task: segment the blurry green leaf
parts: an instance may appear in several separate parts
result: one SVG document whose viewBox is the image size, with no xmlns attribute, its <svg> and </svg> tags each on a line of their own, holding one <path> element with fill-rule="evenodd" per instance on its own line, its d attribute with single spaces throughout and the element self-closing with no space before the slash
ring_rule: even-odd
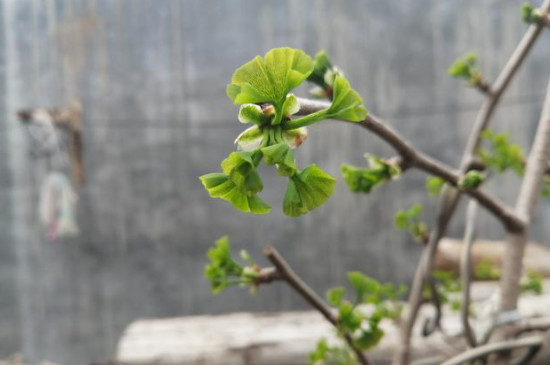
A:
<svg viewBox="0 0 550 365">
<path fill-rule="evenodd" d="M 543 292 L 543 276 L 535 272 L 529 272 L 525 278 L 523 278 L 520 284 L 520 289 L 522 293 L 530 292 L 536 295 L 541 295 Z"/>
<path fill-rule="evenodd" d="M 449 75 L 453 76 L 453 77 L 466 79 L 467 81 L 471 80 L 476 70 L 475 65 L 476 67 L 477 55 L 473 52 L 469 52 L 464 56 L 459 58 L 449 67 L 448 71 Z"/>
<path fill-rule="evenodd" d="M 481 136 L 490 143 L 490 149 L 480 148 L 477 153 L 483 163 L 488 167 L 494 168 L 497 172 L 501 173 L 509 169 L 511 169 L 519 175 L 523 175 L 525 156 L 523 150 L 519 145 L 510 143 L 508 135 L 506 133 L 496 134 L 489 130 L 484 130 Z"/>
<path fill-rule="evenodd" d="M 210 281 L 213 292 L 217 293 L 226 288 L 228 279 L 232 277 L 239 277 L 242 273 L 243 267 L 237 263 L 231 258 L 229 238 L 225 236 L 215 242 L 215 246 L 208 251 L 207 256 L 211 262 L 205 267 L 205 275 Z"/>
<path fill-rule="evenodd" d="M 438 177 L 428 177 L 426 180 L 426 187 L 430 195 L 433 196 L 439 195 L 445 183 L 446 182 L 442 179 Z"/>
<path fill-rule="evenodd" d="M 357 297 L 362 301 L 365 295 L 370 294 L 378 293 L 380 289 L 380 283 L 373 279 L 368 277 L 361 273 L 357 271 L 348 272 L 348 278 L 353 288 L 355 289 Z"/>
<path fill-rule="evenodd" d="M 340 305 L 345 294 L 345 288 L 341 287 L 336 287 L 328 290 L 326 294 L 326 298 L 329 303 L 333 306 L 338 306 Z"/>
<path fill-rule="evenodd" d="M 354 338 L 354 343 L 358 348 L 362 350 L 366 350 L 370 349 L 378 344 L 384 335 L 384 331 L 377 326 L 367 330 L 363 329 L 360 331 L 360 335 Z"/>
<path fill-rule="evenodd" d="M 411 235 L 417 242 L 421 242 L 425 240 L 428 233 L 428 229 L 425 223 L 420 221 L 419 216 L 422 210 L 422 205 L 418 204 L 413 204 L 408 210 L 404 211 L 398 211 L 394 216 L 394 224 L 395 228 L 399 230 L 403 230 L 407 229 Z"/>
<path fill-rule="evenodd" d="M 521 7 L 521 12 L 522 20 L 526 23 L 530 24 L 535 23 L 540 23 L 543 19 L 543 13 L 532 5 L 530 3 L 526 2 Z"/>
<path fill-rule="evenodd" d="M 231 83 L 227 88 L 227 94 L 235 104 L 256 103 L 271 103 L 275 109 L 275 116 L 271 124 L 279 124 L 283 116 L 283 104 L 288 93 L 299 85 L 309 76 L 313 69 L 313 62 L 309 56 L 300 50 L 285 47 L 272 49 L 265 54 L 263 59 L 259 56 L 237 69 L 233 75 Z"/>
<path fill-rule="evenodd" d="M 283 212 L 289 216 L 298 216 L 306 213 L 316 208 L 325 203 L 327 199 L 331 196 L 335 186 L 335 179 L 314 164 L 310 164 L 312 165 L 290 177 L 283 204 Z"/>
<path fill-rule="evenodd" d="M 475 269 L 475 276 L 480 279 L 485 280 L 497 280 L 500 276 L 500 271 L 490 260 L 486 259 L 482 259 L 477 265 Z"/>
<path fill-rule="evenodd" d="M 356 331 L 361 325 L 362 317 L 360 313 L 354 310 L 354 306 L 348 301 L 343 301 L 339 307 L 339 325 L 342 330 L 346 332 L 352 333 Z"/>
</svg>

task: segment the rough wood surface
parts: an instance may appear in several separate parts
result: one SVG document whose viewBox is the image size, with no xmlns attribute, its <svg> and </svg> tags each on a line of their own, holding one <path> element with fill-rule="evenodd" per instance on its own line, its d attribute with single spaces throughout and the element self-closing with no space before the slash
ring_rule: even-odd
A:
<svg viewBox="0 0 550 365">
<path fill-rule="evenodd" d="M 127 328 L 119 342 L 117 360 L 127 364 L 152 365 L 185 365 L 189 364 L 220 365 L 307 365 L 307 355 L 321 337 L 328 337 L 331 341 L 335 339 L 332 328 L 317 312 L 287 312 L 283 313 L 260 314 L 242 313 L 217 316 L 200 316 L 136 321 Z M 462 338 L 456 336 L 462 331 L 457 313 L 446 310 L 442 325 L 446 334 L 437 333 L 425 339 L 420 334 L 420 326 L 425 318 L 431 314 L 431 308 L 425 307 L 421 312 L 412 343 L 414 364 L 435 365 L 465 349 L 465 344 Z M 368 354 L 377 364 L 389 364 L 397 345 L 398 329 L 392 322 L 384 322 L 382 326 L 387 333 L 380 345 Z M 550 294 L 540 296 L 524 296 L 520 303 L 520 313 L 527 317 L 543 317 L 550 316 Z M 480 317 L 489 309 L 487 303 L 499 297 L 492 295 L 497 284 L 491 281 L 473 284 L 472 296 Z M 536 364 L 548 364 L 549 360 L 548 345 L 537 359 Z M 476 330 L 482 329 L 486 322 L 479 322 Z"/>
</svg>

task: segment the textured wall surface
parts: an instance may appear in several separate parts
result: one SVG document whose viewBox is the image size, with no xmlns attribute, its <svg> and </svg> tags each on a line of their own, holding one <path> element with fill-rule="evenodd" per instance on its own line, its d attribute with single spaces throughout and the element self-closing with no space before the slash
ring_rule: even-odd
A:
<svg viewBox="0 0 550 365">
<path fill-rule="evenodd" d="M 232 141 L 242 129 L 236 118 L 237 110 L 223 92 L 234 68 L 271 47 L 286 45 L 301 48 L 312 54 L 324 47 L 366 100 L 366 105 L 426 152 L 456 165 L 482 96 L 447 76 L 446 69 L 453 59 L 471 49 L 478 51 L 481 70 L 493 80 L 525 31 L 518 10 L 523 0 L 260 1 L 164 0 L 4 0 L 0 2 L 0 317 L 0 357 L 21 350 L 32 361 L 45 358 L 69 365 L 111 357 L 122 329 L 136 317 L 161 317 L 246 310 L 265 311 L 305 308 L 298 297 L 284 287 L 273 285 L 251 298 L 236 289 L 213 297 L 202 275 L 205 252 L 212 241 L 227 233 L 235 245 L 260 258 L 264 244 L 274 243 L 296 268 L 319 292 L 344 281 L 346 270 L 356 269 L 385 280 L 409 282 L 420 248 L 403 233 L 392 230 L 392 213 L 416 202 L 425 202 L 427 221 L 434 216 L 435 199 L 425 196 L 424 175 L 415 171 L 367 196 L 353 196 L 340 180 L 331 201 L 309 215 L 292 220 L 279 211 L 285 186 L 270 169 L 262 196 L 275 207 L 269 216 L 250 216 L 236 211 L 224 201 L 209 199 L 196 177 L 219 169 L 219 162 L 233 148 Z M 37 207 L 40 187 L 48 168 L 44 161 L 28 158 L 29 140 L 13 114 L 20 107 L 64 104 L 74 97 L 83 103 L 86 183 L 79 191 L 78 217 L 81 228 L 80 238 L 49 242 L 38 220 Z M 509 130 L 515 142 L 525 145 L 532 139 L 550 69 L 550 34 L 544 34 L 504 98 L 504 104 L 495 117 L 495 130 Z M 389 157 L 393 151 L 368 133 L 348 124 L 327 123 L 310 130 L 310 138 L 296 154 L 301 167 L 314 161 L 336 177 L 341 162 L 362 164 L 365 151 Z M 513 203 L 518 181 L 513 175 L 505 175 L 492 184 L 501 198 Z M 533 231 L 534 239 L 545 241 L 549 233 L 550 204 L 542 203 Z M 501 225 L 488 215 L 480 216 L 481 236 L 502 239 Z M 463 226 L 461 217 L 452 224 L 451 233 L 459 236 Z"/>
</svg>

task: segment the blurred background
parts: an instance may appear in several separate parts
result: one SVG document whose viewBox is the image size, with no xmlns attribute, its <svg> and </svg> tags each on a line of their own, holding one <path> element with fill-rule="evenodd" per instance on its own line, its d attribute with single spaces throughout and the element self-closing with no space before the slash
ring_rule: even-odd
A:
<svg viewBox="0 0 550 365">
<path fill-rule="evenodd" d="M 471 50 L 477 50 L 480 68 L 488 80 L 493 80 L 527 28 L 518 13 L 522 0 L 261 1 L 253 0 L 4 0 L 0 2 L 0 294 L 0 358 L 20 351 L 33 363 L 44 358 L 64 364 L 79 364 L 112 357 L 122 331 L 134 319 L 245 311 L 276 311 L 306 308 L 301 299 L 284 286 L 263 287 L 254 298 L 237 289 L 213 296 L 203 274 L 206 251 L 214 240 L 228 234 L 235 249 L 245 248 L 262 263 L 263 246 L 273 243 L 303 277 L 319 292 L 344 282 L 347 270 L 358 270 L 382 280 L 409 284 L 421 247 L 406 234 L 393 229 L 392 214 L 417 202 L 425 204 L 423 219 L 432 222 L 437 199 L 426 195 L 424 174 L 414 171 L 368 195 L 353 195 L 339 178 L 335 193 L 326 205 L 301 218 L 288 218 L 280 211 L 286 183 L 271 169 L 266 169 L 262 197 L 275 208 L 270 215 L 253 216 L 238 212 L 226 202 L 209 198 L 197 176 L 219 170 L 219 163 L 233 148 L 233 140 L 244 128 L 237 120 L 237 109 L 225 95 L 225 88 L 235 68 L 273 47 L 288 46 L 302 49 L 312 55 L 324 48 L 363 97 L 369 110 L 384 118 L 423 151 L 456 166 L 483 96 L 447 75 L 447 69 L 454 59 Z M 82 103 L 85 183 L 76 190 L 79 198 L 75 213 L 81 234 L 74 238 L 49 239 L 38 213 L 41 187 L 51 167 L 44 160 L 31 157 L 33 142 L 15 115 L 20 108 L 65 105 L 75 98 Z M 494 123 L 495 131 L 509 131 L 512 141 L 527 147 L 533 137 L 550 71 L 550 35 L 544 33 L 504 98 Z M 313 162 L 338 178 L 341 162 L 363 165 L 365 151 L 390 158 L 394 151 L 365 131 L 348 124 L 325 123 L 310 129 L 309 138 L 296 153 L 300 167 Z M 550 232 L 550 203 L 540 204 L 531 239 L 544 243 Z M 519 180 L 510 173 L 490 183 L 499 197 L 513 204 Z M 481 238 L 503 239 L 500 223 L 484 213 L 479 217 Z M 463 213 L 459 213 L 448 234 L 459 238 L 463 228 Z"/>
</svg>

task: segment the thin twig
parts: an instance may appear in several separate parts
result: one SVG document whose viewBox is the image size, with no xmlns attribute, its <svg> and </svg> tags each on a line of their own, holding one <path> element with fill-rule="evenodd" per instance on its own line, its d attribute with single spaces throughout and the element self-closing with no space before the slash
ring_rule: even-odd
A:
<svg viewBox="0 0 550 365">
<path fill-rule="evenodd" d="M 534 336 L 532 337 L 528 337 L 484 345 L 464 352 L 444 362 L 442 365 L 459 365 L 469 363 L 478 359 L 483 359 L 492 354 L 496 354 L 510 351 L 516 349 L 527 347 L 528 351 L 521 359 L 511 364 L 518 365 L 527 364 L 538 352 L 542 346 L 544 340 L 539 336 Z"/>
<path fill-rule="evenodd" d="M 470 289 L 472 269 L 471 261 L 472 257 L 471 250 L 475 239 L 476 223 L 476 218 L 478 207 L 478 203 L 474 200 L 470 200 L 468 204 L 466 216 L 466 224 L 463 248 L 461 256 L 460 270 L 461 274 L 462 294 L 461 320 L 465 337 L 469 347 L 474 348 L 477 346 L 476 338 L 469 321 L 470 305 Z"/>
<path fill-rule="evenodd" d="M 330 307 L 298 276 L 286 261 L 276 250 L 273 246 L 267 246 L 264 251 L 265 256 L 270 260 L 282 276 L 294 290 L 304 298 L 309 304 L 323 315 L 334 327 L 338 328 L 338 319 L 332 312 Z M 344 337 L 348 345 L 354 352 L 362 365 L 366 365 L 373 364 L 367 358 L 365 354 L 355 346 L 349 333 L 345 333 Z"/>
</svg>

